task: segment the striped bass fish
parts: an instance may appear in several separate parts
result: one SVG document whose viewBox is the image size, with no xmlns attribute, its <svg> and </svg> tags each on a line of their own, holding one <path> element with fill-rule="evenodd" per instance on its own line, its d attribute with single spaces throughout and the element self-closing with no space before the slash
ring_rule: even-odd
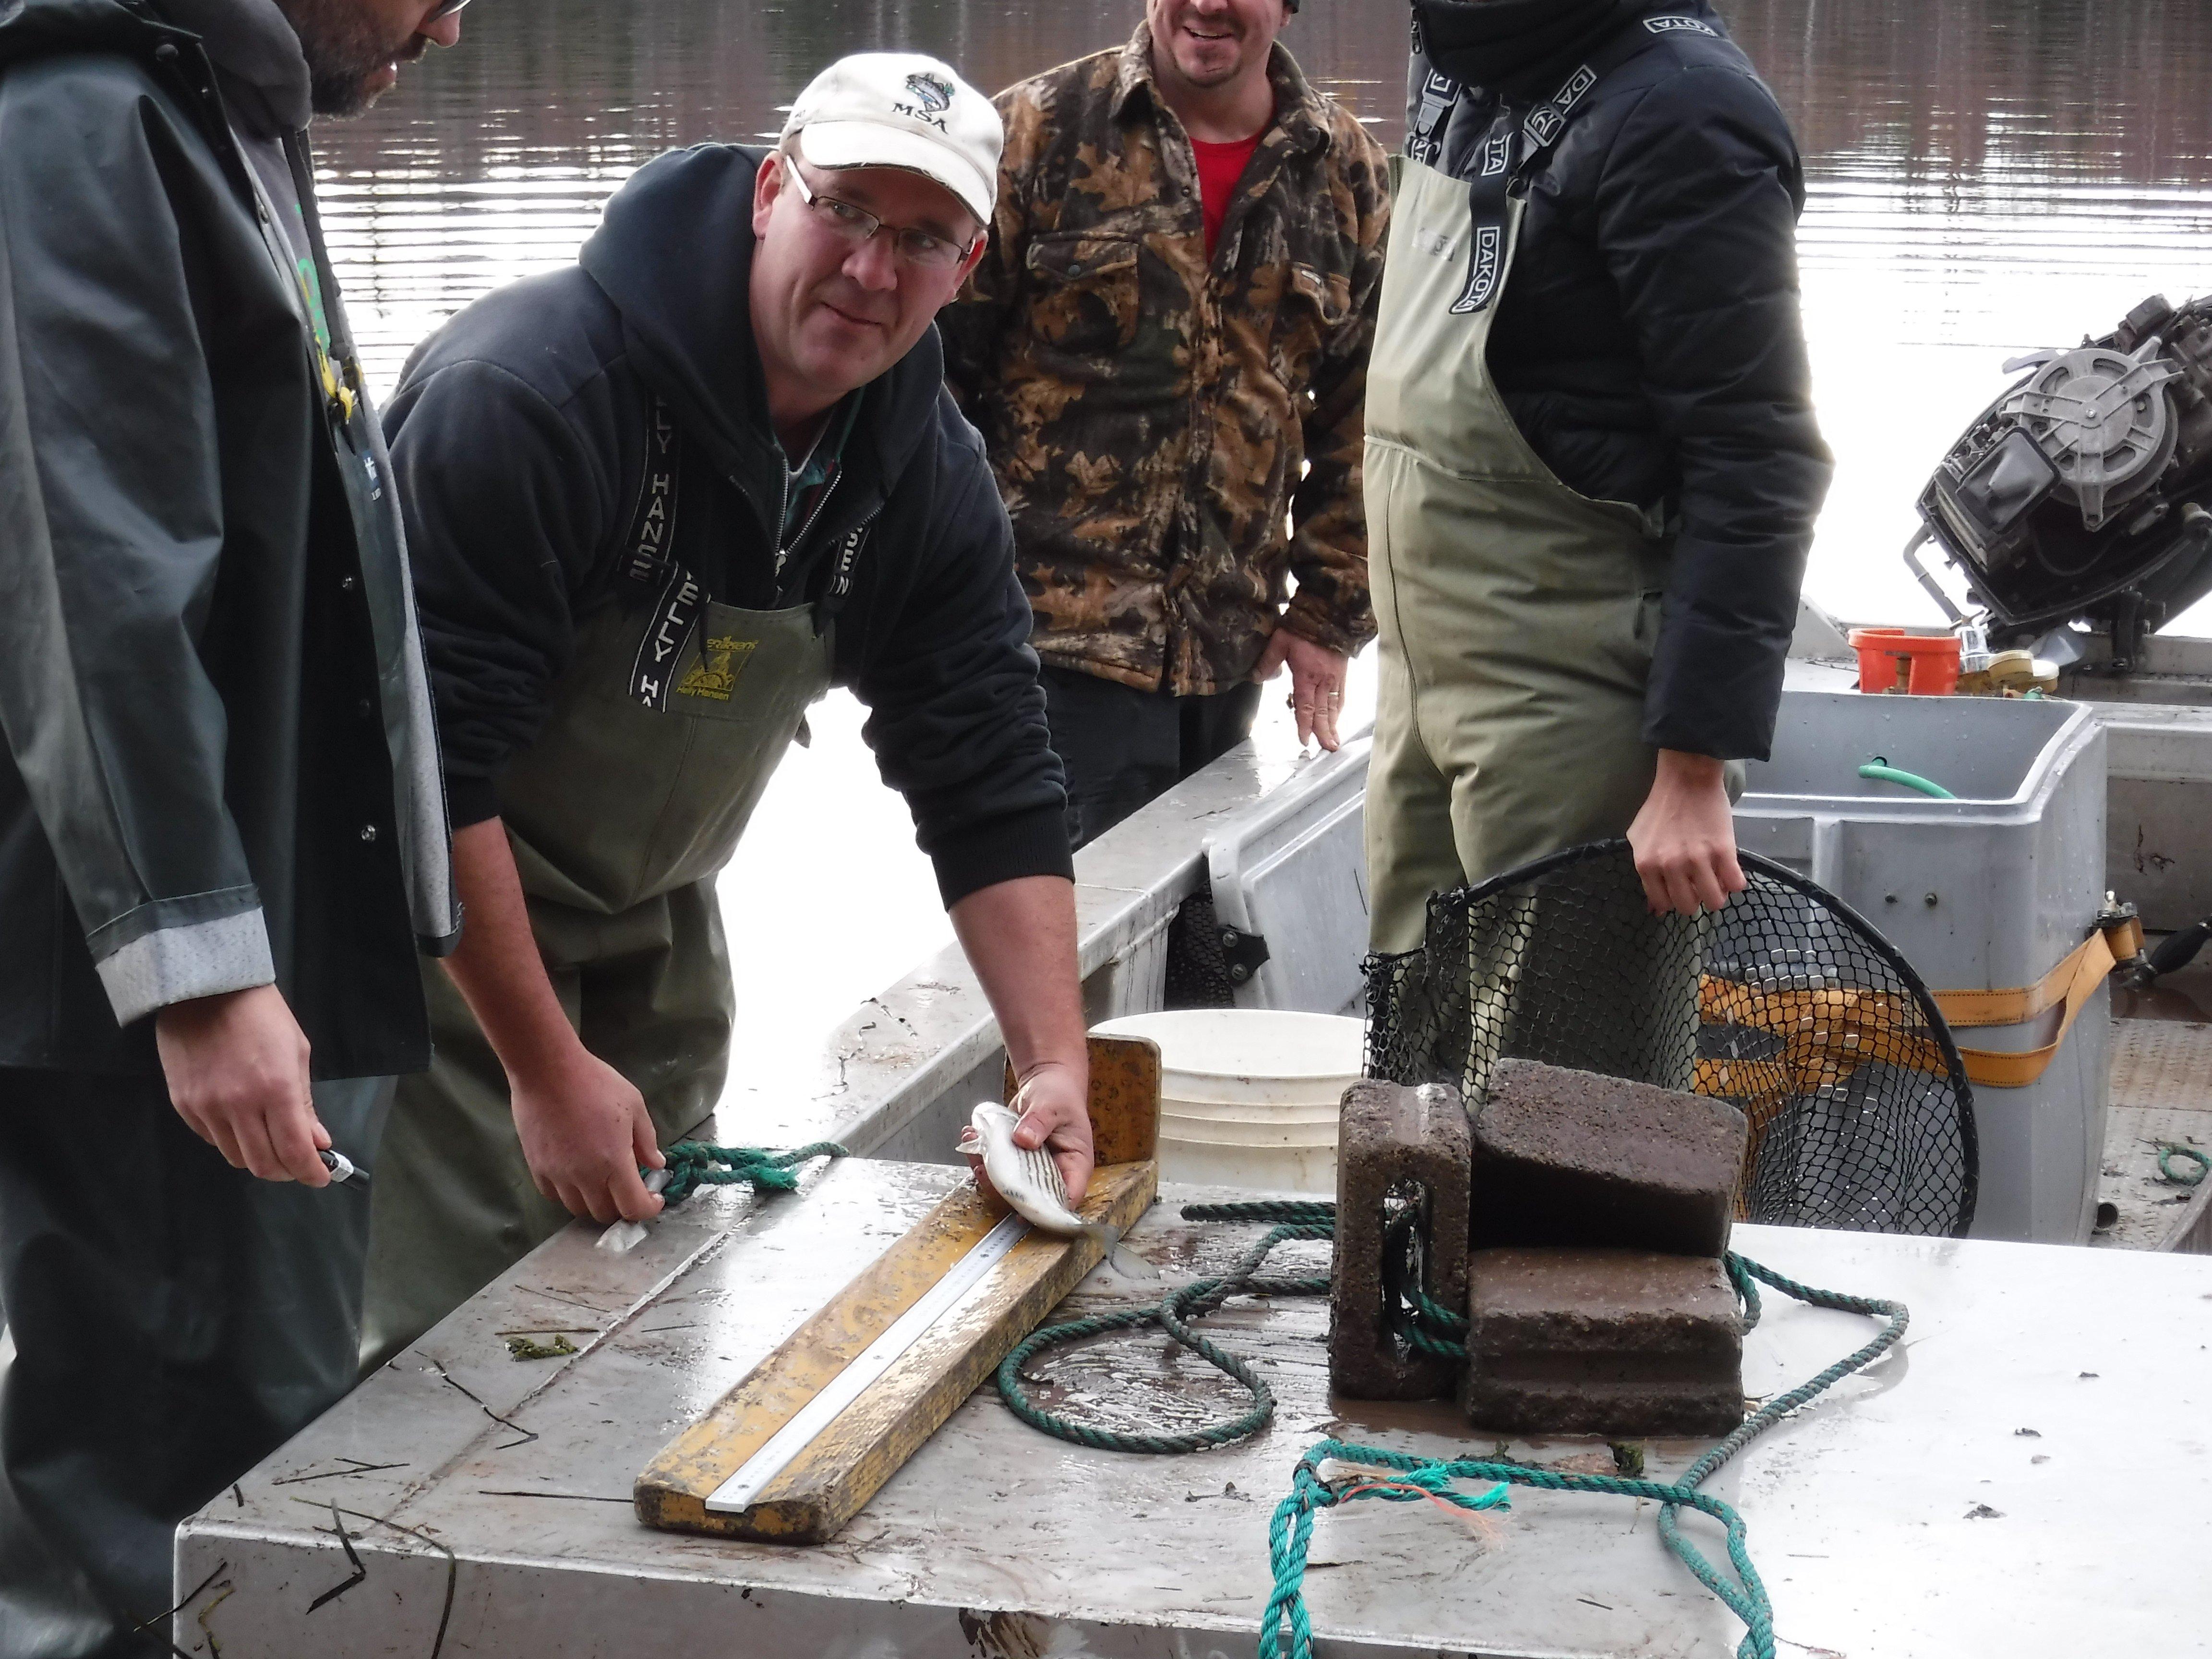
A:
<svg viewBox="0 0 2212 1659">
<path fill-rule="evenodd" d="M 959 1152 L 980 1158 L 993 1186 L 1020 1217 L 1043 1231 L 1063 1236 L 1087 1236 L 1100 1242 L 1107 1261 L 1116 1272 L 1139 1278 L 1158 1278 L 1158 1271 L 1121 1245 L 1121 1229 L 1105 1224 L 1085 1223 L 1067 1206 L 1064 1180 L 1048 1148 L 1022 1149 L 1012 1138 L 1020 1116 L 1005 1106 L 988 1101 L 976 1105 L 957 1145 Z"/>
</svg>

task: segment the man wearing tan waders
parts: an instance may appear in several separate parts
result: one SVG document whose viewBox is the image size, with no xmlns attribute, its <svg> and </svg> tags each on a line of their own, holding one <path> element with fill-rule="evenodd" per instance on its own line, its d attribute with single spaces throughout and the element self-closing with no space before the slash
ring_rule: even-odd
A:
<svg viewBox="0 0 2212 1659">
<path fill-rule="evenodd" d="M 1415 0 L 1409 111 L 1368 390 L 1365 476 L 1382 681 L 1367 819 L 1375 948 L 1395 952 L 1420 945 L 1427 897 L 1593 839 L 1627 835 L 1651 912 L 1713 910 L 1743 887 L 1730 814 L 1731 763 L 1768 753 L 1805 556 L 1832 468 L 1814 419 L 1796 284 L 1794 223 L 1803 200 L 1801 166 L 1784 118 L 1706 0 Z"/>
</svg>

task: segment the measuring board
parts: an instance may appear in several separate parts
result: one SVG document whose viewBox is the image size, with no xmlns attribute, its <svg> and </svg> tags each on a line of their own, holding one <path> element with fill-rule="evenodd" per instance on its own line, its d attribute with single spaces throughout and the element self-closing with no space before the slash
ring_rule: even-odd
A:
<svg viewBox="0 0 2212 1659">
<path fill-rule="evenodd" d="M 665 1448 L 639 1476 L 633 1492 L 639 1518 L 656 1528 L 780 1542 L 815 1543 L 832 1538 L 1103 1256 L 1096 1240 L 1048 1235 L 992 1206 L 971 1186 L 951 1194 L 750 1372 L 701 1420 Z M 1149 1040 L 1091 1038 L 1091 1109 L 1098 1165 L 1079 1214 L 1126 1230 L 1143 1214 L 1155 1195 L 1160 1056 Z"/>
</svg>

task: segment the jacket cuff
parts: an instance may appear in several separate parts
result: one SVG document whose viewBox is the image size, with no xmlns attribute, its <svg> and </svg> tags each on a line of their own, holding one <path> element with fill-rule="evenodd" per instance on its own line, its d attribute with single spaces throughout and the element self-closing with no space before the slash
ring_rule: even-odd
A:
<svg viewBox="0 0 2212 1659">
<path fill-rule="evenodd" d="M 127 1025 L 171 1004 L 274 983 L 275 973 L 263 912 L 258 908 L 221 918 L 164 928 L 138 936 L 97 963 L 96 969 L 120 1025 Z"/>
<path fill-rule="evenodd" d="M 1647 744 L 1727 760 L 1769 760 L 1781 700 L 1789 635 L 1759 638 L 1747 629 L 1708 627 L 1689 621 L 1662 632 L 1647 684 L 1641 736 Z"/>
<path fill-rule="evenodd" d="M 1063 808 L 1049 805 L 995 819 L 962 832 L 931 851 L 942 901 L 947 909 L 972 892 L 1001 882 L 1036 875 L 1057 875 L 1073 880 L 1073 869 Z"/>
<path fill-rule="evenodd" d="M 1322 604 L 1302 592 L 1292 597 L 1278 625 L 1304 640 L 1349 659 L 1376 636 L 1371 611 L 1360 628 L 1345 628 Z"/>
<path fill-rule="evenodd" d="M 499 816 L 501 810 L 495 782 L 488 778 L 447 774 L 444 781 L 449 828 L 455 831 Z"/>
</svg>

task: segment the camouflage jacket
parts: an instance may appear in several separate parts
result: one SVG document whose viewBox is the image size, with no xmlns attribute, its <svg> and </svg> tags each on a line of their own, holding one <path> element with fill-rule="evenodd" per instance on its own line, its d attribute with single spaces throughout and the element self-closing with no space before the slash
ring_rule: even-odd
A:
<svg viewBox="0 0 2212 1659">
<path fill-rule="evenodd" d="M 957 302 L 940 315 L 951 380 L 986 440 L 1016 534 L 1018 568 L 1036 619 L 1031 642 L 1047 663 L 1182 696 L 1224 690 L 1247 677 L 1277 625 L 1349 654 L 1372 637 L 1361 480 L 1364 385 L 1380 282 L 1389 198 L 1382 150 L 1350 113 L 1313 89 L 1279 44 L 1270 64 L 1278 112 L 1238 185 L 1209 264 L 1194 153 L 1182 124 L 1152 90 L 1148 30 L 1141 23 L 1133 41 L 1011 87 L 995 100 L 1008 130 L 990 247 Z"/>
</svg>

